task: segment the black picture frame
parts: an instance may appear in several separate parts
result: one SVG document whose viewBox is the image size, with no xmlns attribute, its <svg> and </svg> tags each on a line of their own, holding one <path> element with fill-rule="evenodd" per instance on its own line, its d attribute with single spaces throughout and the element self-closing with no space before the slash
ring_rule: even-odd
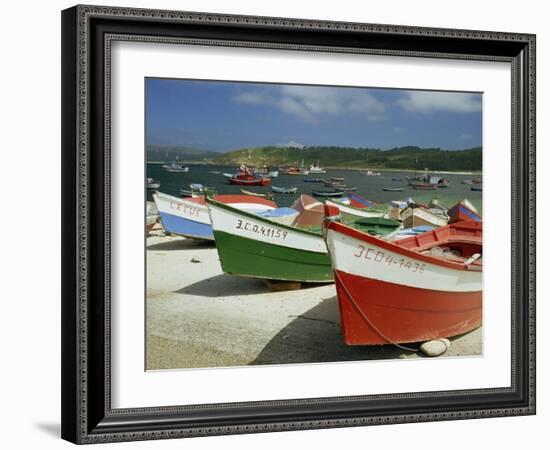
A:
<svg viewBox="0 0 550 450">
<path fill-rule="evenodd" d="M 244 16 L 78 5 L 62 12 L 62 437 L 76 444 L 352 426 L 535 414 L 535 35 L 525 34 Z M 117 410 L 111 408 L 110 391 L 110 185 L 109 98 L 110 43 L 114 40 L 136 40 L 177 43 L 183 39 L 202 45 L 218 45 L 339 52 L 510 62 L 512 69 L 512 276 L 512 353 L 511 386 L 503 388 L 306 399 L 296 399 L 232 404 L 192 405 Z"/>
</svg>

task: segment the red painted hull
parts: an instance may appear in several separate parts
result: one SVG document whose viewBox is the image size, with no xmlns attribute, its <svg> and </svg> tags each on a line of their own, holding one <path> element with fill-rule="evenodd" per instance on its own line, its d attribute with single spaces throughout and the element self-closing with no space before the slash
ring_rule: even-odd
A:
<svg viewBox="0 0 550 450">
<path fill-rule="evenodd" d="M 228 180 L 229 184 L 237 185 L 258 186 L 265 186 L 269 185 L 272 181 L 268 178 L 265 178 L 249 180 L 235 178 L 231 178 Z"/>
<path fill-rule="evenodd" d="M 344 338 L 346 345 L 367 345 L 418 342 L 454 336 L 465 333 L 479 327 L 482 322 L 482 292 L 447 292 L 424 289 L 389 283 L 349 274 L 341 271 L 334 271 Z"/>
</svg>

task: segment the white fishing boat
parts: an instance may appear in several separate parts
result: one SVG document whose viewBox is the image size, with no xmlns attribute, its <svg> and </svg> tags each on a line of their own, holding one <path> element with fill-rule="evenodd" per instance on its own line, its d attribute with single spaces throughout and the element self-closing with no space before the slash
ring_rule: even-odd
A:
<svg viewBox="0 0 550 450">
<path fill-rule="evenodd" d="M 176 160 L 177 161 L 173 161 L 168 164 L 165 164 L 161 166 L 168 172 L 179 173 L 186 173 L 189 171 L 189 167 L 186 166 Z"/>
<path fill-rule="evenodd" d="M 326 172 L 326 170 L 325 169 L 320 167 L 319 165 L 319 161 L 318 160 L 316 165 L 310 165 L 309 170 L 309 174 L 325 174 Z"/>
</svg>

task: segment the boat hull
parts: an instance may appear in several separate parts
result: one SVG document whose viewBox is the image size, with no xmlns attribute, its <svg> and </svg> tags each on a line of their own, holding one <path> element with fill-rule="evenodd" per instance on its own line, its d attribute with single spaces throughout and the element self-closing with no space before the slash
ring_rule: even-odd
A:
<svg viewBox="0 0 550 450">
<path fill-rule="evenodd" d="M 411 250 L 356 231 L 342 224 L 330 223 L 326 234 L 327 243 L 333 266 L 344 338 L 347 345 L 376 345 L 398 343 L 419 342 L 453 336 L 470 331 L 480 326 L 482 322 L 482 276 L 481 267 L 468 267 L 422 254 Z"/>
<path fill-rule="evenodd" d="M 236 210 L 228 206 L 207 200 L 212 220 L 217 249 L 223 271 L 235 275 L 278 280 L 310 282 L 333 282 L 333 275 L 330 260 L 326 249 L 326 245 L 321 235 L 300 230 Z"/>
<path fill-rule="evenodd" d="M 155 193 L 154 198 L 155 204 L 159 212 L 161 222 L 166 233 L 173 234 L 195 239 L 206 240 L 214 240 L 214 236 L 209 213 L 203 197 L 186 199 L 182 199 L 161 193 Z M 222 196 L 226 202 L 243 209 L 262 211 L 272 209 L 277 205 L 264 199 L 235 195 Z"/>
<path fill-rule="evenodd" d="M 377 345 L 393 343 L 419 342 L 450 337 L 468 332 L 481 326 L 482 308 L 481 292 L 446 292 L 405 286 L 376 280 L 342 272 L 336 270 L 335 279 L 344 338 L 346 345 Z M 369 319 L 370 323 L 362 316 L 364 315 Z"/>
<path fill-rule="evenodd" d="M 348 217 L 353 219 L 362 218 L 380 218 L 384 217 L 388 213 L 385 211 L 377 211 L 373 210 L 369 211 L 369 208 L 360 209 L 345 205 L 340 202 L 336 202 L 326 199 L 325 204 L 339 208 L 340 212 L 344 218 Z"/>
<path fill-rule="evenodd" d="M 228 183 L 234 185 L 259 186 L 266 186 L 270 184 L 271 182 L 272 181 L 268 178 L 264 178 L 251 180 L 240 179 L 234 178 L 229 178 Z"/>
</svg>

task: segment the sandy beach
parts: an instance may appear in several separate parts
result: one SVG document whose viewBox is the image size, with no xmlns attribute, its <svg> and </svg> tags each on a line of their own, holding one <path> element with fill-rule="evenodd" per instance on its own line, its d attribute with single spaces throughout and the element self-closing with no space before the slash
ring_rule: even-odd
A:
<svg viewBox="0 0 550 450">
<path fill-rule="evenodd" d="M 261 280 L 227 275 L 222 272 L 215 246 L 211 243 L 200 243 L 180 237 L 164 236 L 163 232 L 155 230 L 147 240 L 147 369 L 152 370 L 158 369 L 239 366 L 257 364 L 306 363 L 317 362 L 425 357 L 421 352 L 409 352 L 391 345 L 377 346 L 346 346 L 342 339 L 335 288 L 333 284 L 315 285 L 292 291 L 272 292 Z M 479 355 L 482 351 L 482 330 L 478 329 L 465 335 L 451 339 L 452 345 L 444 357 Z"/>
</svg>

